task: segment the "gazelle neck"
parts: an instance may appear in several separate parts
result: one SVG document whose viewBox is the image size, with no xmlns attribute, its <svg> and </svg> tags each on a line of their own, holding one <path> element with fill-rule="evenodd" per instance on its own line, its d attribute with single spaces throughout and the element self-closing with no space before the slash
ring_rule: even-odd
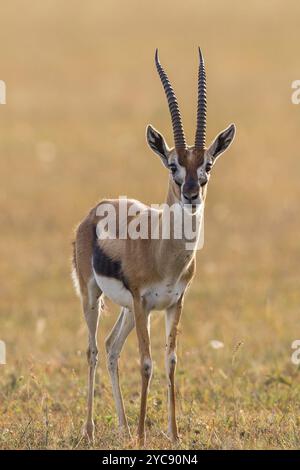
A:
<svg viewBox="0 0 300 470">
<path fill-rule="evenodd" d="M 170 176 L 167 195 L 165 205 L 162 214 L 162 222 L 165 215 L 167 219 L 167 211 L 174 208 L 174 213 L 170 218 L 170 239 L 161 239 L 161 244 L 159 252 L 159 258 L 166 260 L 167 266 L 165 266 L 165 270 L 169 270 L 176 276 L 186 269 L 196 254 L 197 245 L 200 234 L 201 226 L 202 210 L 198 210 L 192 211 L 181 204 L 180 193 L 180 189 Z M 175 235 L 174 225 L 181 218 L 182 222 L 182 229 L 180 238 L 176 238 Z M 193 237 L 192 239 L 186 228 L 186 222 L 192 229 Z"/>
</svg>

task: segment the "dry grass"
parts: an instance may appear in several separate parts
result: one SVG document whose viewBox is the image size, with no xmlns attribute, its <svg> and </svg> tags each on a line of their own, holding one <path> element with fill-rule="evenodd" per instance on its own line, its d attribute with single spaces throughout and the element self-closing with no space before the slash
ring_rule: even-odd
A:
<svg viewBox="0 0 300 470">
<path fill-rule="evenodd" d="M 194 134 L 197 56 L 195 47 L 200 43 L 205 53 L 208 73 L 209 139 L 233 120 L 237 125 L 237 139 L 230 152 L 220 160 L 211 180 L 206 213 L 206 244 L 199 256 L 197 276 L 187 298 L 179 342 L 178 405 L 181 448 L 299 448 L 299 369 L 290 363 L 291 342 L 299 336 L 299 227 L 300 170 L 299 147 L 299 107 L 291 105 L 291 81 L 299 77 L 298 58 L 300 4 L 296 0 L 264 2 L 206 1 L 197 0 L 153 2 L 92 0 L 88 2 L 26 1 L 11 0 L 2 8 L 0 24 L 1 79 L 7 82 L 7 105 L 0 108 L 0 172 L 1 176 L 0 197 L 1 238 L 0 253 L 0 338 L 7 343 L 7 365 L 0 368 L 0 448 L 61 448 L 88 447 L 80 438 L 85 411 L 86 379 L 86 331 L 78 301 L 74 295 L 69 276 L 71 230 L 91 205 L 104 196 L 124 194 L 150 202 L 161 202 L 165 196 L 166 175 L 157 158 L 145 147 L 144 126 L 150 121 L 171 140 L 170 124 L 166 103 L 153 64 L 154 47 L 160 46 L 162 60 L 174 82 L 183 110 L 189 141 Z M 168 448 L 170 444 L 163 434 L 166 429 L 166 393 L 163 362 L 164 343 L 162 314 L 153 315 L 152 339 L 155 368 L 149 401 L 148 448 Z M 104 359 L 103 340 L 116 318 L 117 308 L 110 306 L 110 313 L 103 316 L 99 336 L 101 352 L 96 399 L 97 448 L 125 448 L 135 444 L 121 441 L 116 432 L 116 417 Z M 139 375 L 135 334 L 131 334 L 121 359 L 122 383 L 131 427 L 134 432 L 138 417 Z M 212 339 L 223 340 L 225 347 L 216 351 L 209 346 Z"/>
</svg>

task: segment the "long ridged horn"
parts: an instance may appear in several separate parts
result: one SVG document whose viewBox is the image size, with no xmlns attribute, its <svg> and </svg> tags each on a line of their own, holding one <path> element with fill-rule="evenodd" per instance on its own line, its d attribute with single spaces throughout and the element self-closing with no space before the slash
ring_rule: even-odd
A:
<svg viewBox="0 0 300 470">
<path fill-rule="evenodd" d="M 175 146 L 176 149 L 186 149 L 186 143 L 181 117 L 177 100 L 174 92 L 167 75 L 164 70 L 159 61 L 158 53 L 158 49 L 156 49 L 155 58 L 155 64 L 163 86 L 168 102 L 169 110 L 171 115 Z"/>
<path fill-rule="evenodd" d="M 201 150 L 205 148 L 206 126 L 206 111 L 207 107 L 206 92 L 206 76 L 204 60 L 202 54 L 200 47 L 199 48 L 199 60 L 198 83 L 198 95 L 197 118 L 197 124 L 195 140 L 195 149 Z"/>
</svg>

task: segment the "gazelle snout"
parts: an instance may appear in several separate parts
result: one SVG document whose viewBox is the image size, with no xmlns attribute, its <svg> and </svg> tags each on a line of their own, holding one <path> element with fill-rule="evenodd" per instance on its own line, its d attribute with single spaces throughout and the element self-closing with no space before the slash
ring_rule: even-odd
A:
<svg viewBox="0 0 300 470">
<path fill-rule="evenodd" d="M 201 202 L 200 195 L 200 185 L 198 181 L 199 180 L 189 180 L 184 183 L 184 184 L 182 188 L 182 197 L 183 201 L 181 202 L 188 204 L 198 204 Z"/>
</svg>

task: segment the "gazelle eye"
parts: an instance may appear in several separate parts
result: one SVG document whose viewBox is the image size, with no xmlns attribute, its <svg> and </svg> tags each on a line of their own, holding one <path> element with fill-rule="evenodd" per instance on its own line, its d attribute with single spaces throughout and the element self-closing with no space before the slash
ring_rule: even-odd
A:
<svg viewBox="0 0 300 470">
<path fill-rule="evenodd" d="M 205 169 L 206 173 L 209 173 L 211 171 L 212 167 L 212 163 L 210 162 L 209 161 L 206 165 Z"/>
<path fill-rule="evenodd" d="M 177 168 L 175 164 L 171 164 L 170 163 L 169 168 L 173 175 L 174 173 L 175 175 L 175 173 L 177 170 Z"/>
</svg>

